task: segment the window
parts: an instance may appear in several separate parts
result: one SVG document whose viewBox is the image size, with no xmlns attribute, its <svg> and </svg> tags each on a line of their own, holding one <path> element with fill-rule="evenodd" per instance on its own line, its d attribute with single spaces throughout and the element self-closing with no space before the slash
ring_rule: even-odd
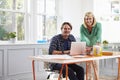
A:
<svg viewBox="0 0 120 80">
<path fill-rule="evenodd" d="M 38 33 L 38 39 L 49 39 L 54 35 L 56 34 L 57 30 L 57 22 L 56 9 L 55 11 L 56 7 L 55 3 L 57 3 L 55 1 L 57 0 L 37 0 L 37 9 L 35 17 L 36 16 L 37 17 L 37 21 Z"/>
<path fill-rule="evenodd" d="M 57 24 L 56 7 L 56 0 L 24 0 L 0 0 L 0 40 L 5 41 L 9 40 L 8 33 L 11 32 L 16 32 L 17 34 L 17 41 L 31 41 L 32 43 L 32 39 L 34 41 L 42 39 L 50 39 L 55 33 L 56 35 L 57 29 Z"/>
<path fill-rule="evenodd" d="M 17 39 L 20 40 L 24 40 L 24 18 L 25 14 L 24 9 L 24 0 L 0 0 L 0 40 L 7 40 L 9 39 L 8 34 L 10 32 L 14 32 L 12 31 L 17 32 L 17 36 L 18 34 Z"/>
</svg>

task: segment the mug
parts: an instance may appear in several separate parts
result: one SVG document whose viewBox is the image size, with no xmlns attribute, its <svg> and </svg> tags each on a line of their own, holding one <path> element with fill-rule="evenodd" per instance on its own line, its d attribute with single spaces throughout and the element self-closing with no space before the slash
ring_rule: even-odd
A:
<svg viewBox="0 0 120 80">
<path fill-rule="evenodd" d="M 93 55 L 96 56 L 102 56 L 102 47 L 98 45 L 94 45 L 93 48 Z"/>
</svg>

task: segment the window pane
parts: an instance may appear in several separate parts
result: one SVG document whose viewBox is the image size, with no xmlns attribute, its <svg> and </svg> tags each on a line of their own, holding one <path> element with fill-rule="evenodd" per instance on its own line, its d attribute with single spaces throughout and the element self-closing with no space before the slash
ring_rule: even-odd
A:
<svg viewBox="0 0 120 80">
<path fill-rule="evenodd" d="M 23 24 L 24 20 L 24 14 L 20 13 L 16 13 L 8 12 L 1 11 L 0 14 L 0 40 L 8 40 L 9 39 L 8 34 L 8 32 L 11 32 L 16 31 L 17 28 L 17 36 L 18 40 L 24 40 L 24 22 Z"/>
<path fill-rule="evenodd" d="M 12 14 L 9 12 L 0 11 L 0 40 L 8 40 L 8 38 L 7 33 L 11 31 L 12 27 L 11 29 L 12 23 Z"/>
<path fill-rule="evenodd" d="M 14 0 L 0 0 L 0 8 L 5 9 L 12 9 L 12 1 Z"/>
<path fill-rule="evenodd" d="M 54 35 L 57 33 L 57 22 L 56 18 L 57 20 L 56 16 L 38 16 L 40 15 L 36 16 L 37 18 L 37 23 L 38 31 L 37 31 L 39 35 L 38 36 L 39 38 L 37 39 L 45 39 L 43 38 L 49 39 Z"/>
<path fill-rule="evenodd" d="M 46 0 L 46 13 L 49 15 L 55 15 L 55 0 Z"/>
<path fill-rule="evenodd" d="M 38 0 L 37 5 L 37 12 L 40 13 L 44 13 L 46 14 L 37 15 L 36 19 L 37 18 L 38 33 L 39 35 L 38 34 L 40 40 L 41 39 L 49 39 L 54 35 L 57 33 L 57 17 L 55 15 L 55 0 Z"/>
<path fill-rule="evenodd" d="M 24 0 L 14 0 L 16 1 L 15 5 L 16 4 L 15 8 L 16 6 L 16 10 L 24 10 Z"/>
<path fill-rule="evenodd" d="M 49 40 L 53 35 L 55 35 L 57 32 L 57 20 L 56 16 L 47 16 L 46 19 L 45 34 L 45 37 L 46 35 Z"/>
<path fill-rule="evenodd" d="M 16 13 L 16 21 L 17 33 L 17 39 L 20 40 L 24 40 L 24 14 L 20 13 Z"/>
</svg>

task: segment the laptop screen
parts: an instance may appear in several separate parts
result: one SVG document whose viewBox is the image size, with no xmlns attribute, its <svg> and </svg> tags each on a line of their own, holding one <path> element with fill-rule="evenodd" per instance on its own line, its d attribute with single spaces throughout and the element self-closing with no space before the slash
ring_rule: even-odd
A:
<svg viewBox="0 0 120 80">
<path fill-rule="evenodd" d="M 80 55 L 87 54 L 85 52 L 86 46 L 86 42 L 72 42 L 71 44 L 70 55 Z"/>
</svg>

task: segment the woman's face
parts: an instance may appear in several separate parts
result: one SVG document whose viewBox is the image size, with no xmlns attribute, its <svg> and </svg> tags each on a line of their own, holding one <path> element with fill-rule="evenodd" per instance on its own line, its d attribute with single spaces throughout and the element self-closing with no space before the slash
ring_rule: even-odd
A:
<svg viewBox="0 0 120 80">
<path fill-rule="evenodd" d="M 69 25 L 65 24 L 61 30 L 62 31 L 62 35 L 65 36 L 69 36 L 71 31 L 71 27 Z"/>
<path fill-rule="evenodd" d="M 85 20 L 85 24 L 88 26 L 92 26 L 94 22 L 94 20 L 93 16 L 87 16 L 83 19 Z"/>
</svg>

